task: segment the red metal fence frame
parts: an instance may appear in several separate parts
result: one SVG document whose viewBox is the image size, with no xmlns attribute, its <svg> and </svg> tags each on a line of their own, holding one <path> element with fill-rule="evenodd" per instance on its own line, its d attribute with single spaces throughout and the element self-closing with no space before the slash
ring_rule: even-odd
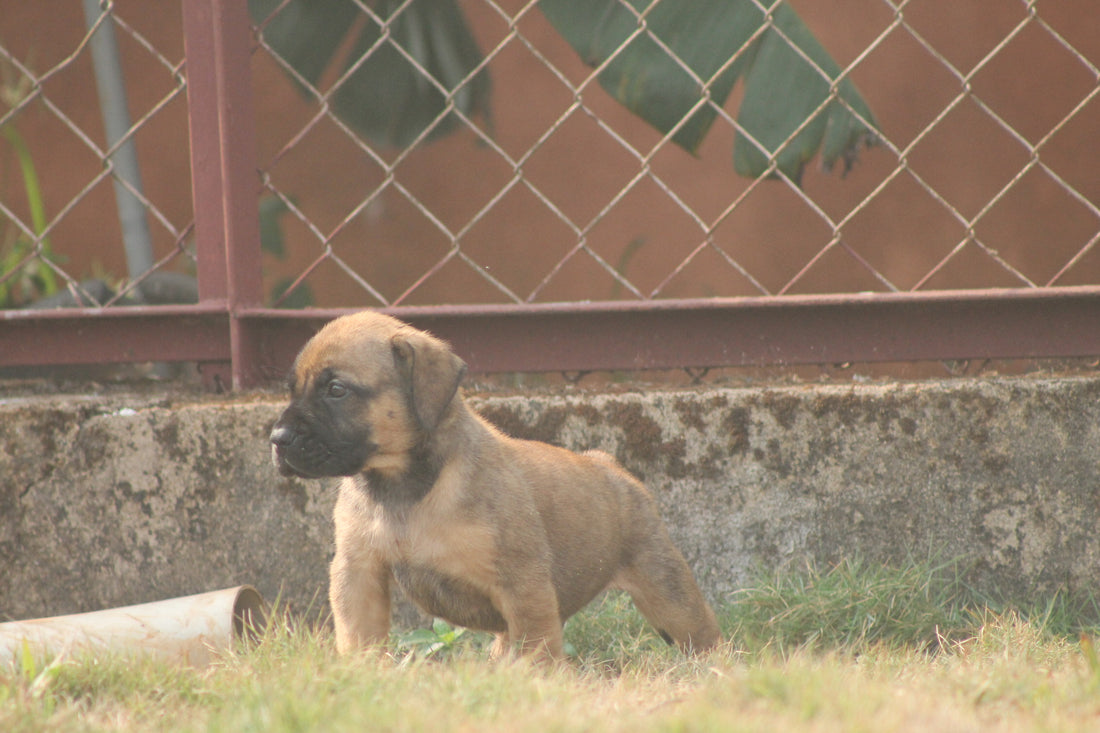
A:
<svg viewBox="0 0 1100 733">
<path fill-rule="evenodd" d="M 401 307 L 385 311 L 449 340 L 475 372 L 594 370 L 886 362 L 923 360 L 1086 357 L 1100 354 L 1100 286 L 1025 289 L 521 305 Z M 244 389 L 281 379 L 304 341 L 326 321 L 345 311 L 321 310 L 290 311 L 261 308 L 260 256 L 257 209 L 258 193 L 249 58 L 251 40 L 246 0 L 183 0 L 199 303 L 195 306 L 123 307 L 45 311 L 0 311 L 0 366 L 161 361 L 198 361 L 208 379 Z"/>
<path fill-rule="evenodd" d="M 449 340 L 475 372 L 641 369 L 962 359 L 1085 357 L 1100 354 L 1100 287 L 988 291 L 960 291 L 894 295 L 827 296 L 515 306 L 448 306 L 390 309 L 386 311 Z M 290 311 L 252 308 L 230 309 L 219 303 L 188 307 L 121 307 L 97 310 L 8 311 L 0 321 L 1 365 L 72 364 L 95 362 L 197 361 L 227 384 L 246 389 L 283 378 L 298 349 L 324 322 L 345 312 L 329 310 Z"/>
</svg>

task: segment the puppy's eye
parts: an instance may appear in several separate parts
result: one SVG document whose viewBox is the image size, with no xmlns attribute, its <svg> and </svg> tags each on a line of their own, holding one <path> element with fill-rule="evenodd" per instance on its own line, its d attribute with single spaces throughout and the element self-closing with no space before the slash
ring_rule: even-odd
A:
<svg viewBox="0 0 1100 733">
<path fill-rule="evenodd" d="M 339 399 L 345 397 L 348 393 L 348 388 L 341 382 L 334 380 L 328 384 L 326 391 L 326 396 L 333 399 Z"/>
</svg>

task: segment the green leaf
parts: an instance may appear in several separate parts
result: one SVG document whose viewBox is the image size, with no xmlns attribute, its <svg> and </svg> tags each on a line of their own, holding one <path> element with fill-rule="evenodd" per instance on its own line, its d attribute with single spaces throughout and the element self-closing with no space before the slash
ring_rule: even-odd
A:
<svg viewBox="0 0 1100 733">
<path fill-rule="evenodd" d="M 695 153 L 740 76 L 745 78 L 746 89 L 738 120 L 747 134 L 759 143 L 762 150 L 740 133 L 735 141 L 734 162 L 738 174 L 755 177 L 769 171 L 769 158 L 776 153 L 777 168 L 798 182 L 805 162 L 821 149 L 823 164 L 829 169 L 840 158 L 850 167 L 860 145 L 874 140 L 874 132 L 834 98 L 785 148 L 782 144 L 831 94 L 831 81 L 839 78 L 839 68 L 793 10 L 781 2 L 774 5 L 771 22 L 754 0 L 601 0 L 540 0 L 539 8 L 588 65 L 600 69 L 599 82 L 608 93 L 688 151 Z M 853 84 L 845 78 L 836 91 L 871 127 L 875 124 L 868 107 Z M 796 49 L 812 59 L 830 78 L 823 77 Z"/>
<path fill-rule="evenodd" d="M 315 300 L 311 288 L 308 283 L 301 283 L 289 295 L 283 296 L 294 282 L 295 278 L 285 277 L 275 282 L 272 287 L 271 298 L 272 302 L 277 303 L 277 307 L 285 309 L 302 309 L 315 305 Z"/>
<path fill-rule="evenodd" d="M 735 171 L 748 177 L 775 173 L 771 166 L 798 182 L 806 162 L 819 152 L 826 169 L 841 159 L 849 169 L 861 147 L 876 140 L 873 115 L 851 80 L 840 78 L 840 69 L 794 11 L 782 0 L 763 10 L 765 0 L 607 0 L 539 0 L 539 8 L 588 65 L 600 69 L 598 81 L 607 92 L 686 150 L 695 153 L 739 80 L 745 84 L 733 154 Z M 490 82 L 479 51 L 456 0 L 378 0 L 367 15 L 354 0 L 292 0 L 280 9 L 281 0 L 248 0 L 265 42 L 314 88 L 337 60 L 338 49 L 350 49 L 330 77 L 339 80 L 325 92 L 338 116 L 373 143 L 400 147 L 440 137 L 462 124 L 455 110 L 468 117 L 489 114 Z"/>
<path fill-rule="evenodd" d="M 290 210 L 287 205 L 282 199 L 275 196 L 263 196 L 259 202 L 259 229 L 261 250 L 280 258 L 285 257 L 285 248 L 283 235 L 279 220 L 282 214 Z"/>
<path fill-rule="evenodd" d="M 844 159 L 845 171 L 851 167 L 860 146 L 870 144 L 875 138 L 875 133 L 861 122 L 860 118 L 874 124 L 873 115 L 853 83 L 847 78 L 841 80 L 833 97 L 831 87 L 840 75 L 840 69 L 796 14 L 787 5 L 779 5 L 773 16 L 774 25 L 764 32 L 754 65 L 745 78 L 745 93 L 737 119 L 742 128 L 765 149 L 760 149 L 740 132 L 735 136 L 734 167 L 741 175 L 756 176 L 767 170 L 770 156 L 775 155 L 777 168 L 798 183 L 805 165 L 820 148 L 824 167 L 830 170 L 838 159 Z M 798 133 L 784 148 L 784 143 L 801 127 Z M 799 49 L 811 60 L 812 64 L 795 49 Z"/>
<path fill-rule="evenodd" d="M 596 67 L 615 55 L 599 75 L 599 82 L 607 92 L 659 130 L 666 134 L 691 115 L 672 137 L 675 142 L 694 154 L 745 66 L 751 64 L 754 50 L 748 42 L 763 20 L 763 13 L 751 2 L 695 0 L 667 0 L 654 6 L 645 17 L 646 30 L 639 31 L 639 16 L 650 4 L 651 0 L 591 2 L 587 0 L 540 0 L 540 10 L 589 66 Z M 699 104 L 708 94 L 710 101 Z"/>
<path fill-rule="evenodd" d="M 438 636 L 434 630 L 421 628 L 412 630 L 402 636 L 399 641 L 399 645 L 406 648 L 416 647 L 430 645 L 438 642 Z"/>
<path fill-rule="evenodd" d="M 360 11 L 352 0 L 325 0 L 318 2 L 293 0 L 272 17 L 273 12 L 280 7 L 282 0 L 248 0 L 249 12 L 254 22 L 262 26 L 263 39 L 279 56 L 310 84 L 316 87 L 324 71 L 329 65 L 343 39 L 348 33 Z"/>
<path fill-rule="evenodd" d="M 267 17 L 280 6 L 280 0 L 250 0 L 249 9 L 267 44 L 315 89 L 350 33 L 351 50 L 334 76 L 339 80 L 332 89 L 325 90 L 338 117 L 374 144 L 406 148 L 423 135 L 426 141 L 442 136 L 462 123 L 453 109 L 468 117 L 489 114 L 490 79 L 485 69 L 476 70 L 483 58 L 455 0 L 414 0 L 406 5 L 398 0 L 385 0 L 371 5 L 374 14 L 365 14 L 352 0 L 293 0 L 272 17 Z"/>
</svg>

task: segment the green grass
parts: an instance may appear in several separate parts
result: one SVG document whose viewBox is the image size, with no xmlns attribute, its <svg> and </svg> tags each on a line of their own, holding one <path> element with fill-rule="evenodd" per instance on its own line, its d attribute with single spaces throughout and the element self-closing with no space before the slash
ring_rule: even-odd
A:
<svg viewBox="0 0 1100 733">
<path fill-rule="evenodd" d="M 665 645 L 646 625 L 623 594 L 609 594 L 568 623 L 566 644 L 575 652 L 569 663 L 552 670 L 522 661 L 488 662 L 489 636 L 441 625 L 396 636 L 390 653 L 343 658 L 335 654 L 330 631 L 281 620 L 273 624 L 259 644 L 228 653 L 206 670 L 179 669 L 144 658 L 60 659 L 48 664 L 27 658 L 14 668 L 0 668 L 0 731 L 345 731 L 687 731 L 1094 730 L 1100 720 L 1100 660 L 1091 640 L 1099 627 L 1093 601 L 1055 596 L 1024 610 L 999 606 L 972 594 L 960 580 L 956 564 L 913 562 L 895 568 L 854 561 L 792 573 L 764 574 L 718 610 L 731 642 L 711 654 L 687 659 Z"/>
</svg>

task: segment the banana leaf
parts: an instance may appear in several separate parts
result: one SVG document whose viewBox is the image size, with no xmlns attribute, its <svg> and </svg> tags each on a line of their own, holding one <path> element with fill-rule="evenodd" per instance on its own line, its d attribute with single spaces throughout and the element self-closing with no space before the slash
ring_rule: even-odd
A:
<svg viewBox="0 0 1100 733">
<path fill-rule="evenodd" d="M 769 17 L 755 0 L 539 0 L 540 10 L 587 64 L 600 70 L 598 81 L 609 94 L 687 151 L 696 152 L 739 79 L 746 85 L 733 152 L 734 169 L 743 176 L 775 175 L 770 163 L 797 183 L 807 162 L 818 152 L 826 169 L 841 161 L 847 171 L 861 147 L 876 140 L 874 117 L 855 85 L 846 76 L 831 90 L 841 70 L 787 3 L 775 3 Z M 373 143 L 404 148 L 422 136 L 428 141 L 452 131 L 460 121 L 448 111 L 448 97 L 463 115 L 489 117 L 490 79 L 484 68 L 471 75 L 483 58 L 455 0 L 414 0 L 403 8 L 401 0 L 378 0 L 372 7 L 377 17 L 357 24 L 363 10 L 352 0 L 252 0 L 249 9 L 267 44 L 306 82 L 315 88 L 351 32 L 356 34 L 337 77 L 353 66 L 355 70 L 328 93 L 338 117 Z M 435 80 L 430 80 L 394 46 L 398 45 Z M 378 19 L 389 26 L 388 39 Z"/>
<path fill-rule="evenodd" d="M 736 136 L 733 155 L 735 171 L 751 178 L 770 172 L 770 161 L 774 156 L 776 168 L 798 183 L 806 162 L 820 150 L 823 164 L 829 170 L 840 159 L 848 170 L 861 147 L 876 140 L 874 117 L 854 84 L 846 77 L 837 84 L 836 97 L 830 98 L 832 85 L 840 77 L 840 69 L 794 11 L 782 1 L 773 6 L 770 20 L 753 0 L 549 0 L 539 0 L 540 10 L 588 65 L 600 69 L 599 83 L 609 94 L 690 153 L 697 150 L 739 78 L 744 79 L 745 93 L 736 119 L 741 127 Z"/>
<path fill-rule="evenodd" d="M 366 14 L 353 0 L 292 0 L 283 7 L 281 0 L 249 0 L 249 12 L 262 31 L 264 42 L 308 84 L 316 89 L 327 69 L 337 61 L 337 51 L 348 42 L 351 48 L 334 78 L 341 79 L 332 90 L 325 90 L 338 117 L 374 144 L 406 148 L 426 132 L 424 141 L 443 136 L 460 124 L 459 118 L 448 107 L 449 101 L 465 116 L 489 115 L 490 78 L 484 68 L 473 73 L 483 58 L 455 0 L 413 0 L 407 5 L 397 0 L 382 0 L 371 5 L 376 18 Z M 382 24 L 388 25 L 388 38 Z"/>
</svg>

